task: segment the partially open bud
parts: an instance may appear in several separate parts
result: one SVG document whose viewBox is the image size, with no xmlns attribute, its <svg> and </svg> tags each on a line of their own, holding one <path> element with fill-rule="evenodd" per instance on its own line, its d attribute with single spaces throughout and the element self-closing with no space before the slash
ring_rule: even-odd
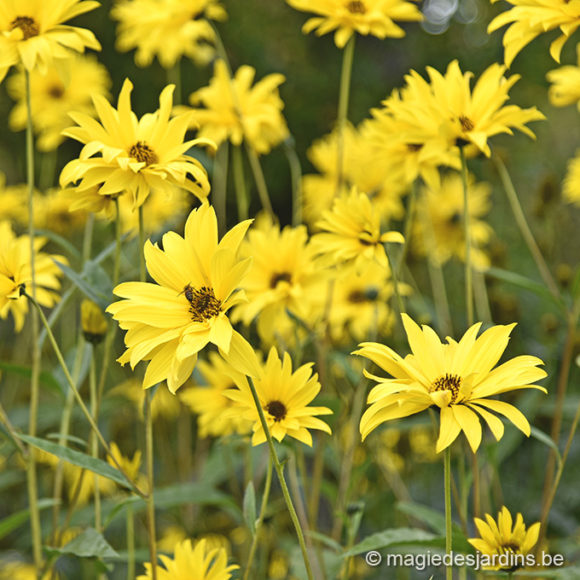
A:
<svg viewBox="0 0 580 580">
<path fill-rule="evenodd" d="M 107 331 L 107 322 L 103 312 L 97 304 L 89 300 L 85 299 L 81 305 L 81 324 L 85 340 L 95 345 L 102 341 Z"/>
</svg>

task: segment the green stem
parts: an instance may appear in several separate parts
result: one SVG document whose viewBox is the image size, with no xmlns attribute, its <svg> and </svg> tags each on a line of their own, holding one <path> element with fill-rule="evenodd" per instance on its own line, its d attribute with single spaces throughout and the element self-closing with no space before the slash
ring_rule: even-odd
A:
<svg viewBox="0 0 580 580">
<path fill-rule="evenodd" d="M 227 228 L 227 185 L 229 154 L 229 145 L 228 141 L 224 141 L 219 145 L 215 158 L 213 168 L 213 179 L 212 188 L 213 204 L 215 208 L 220 233 L 220 237 L 224 234 Z"/>
<path fill-rule="evenodd" d="M 151 389 L 146 390 L 145 405 L 145 444 L 146 466 L 148 493 L 146 499 L 147 521 L 147 527 L 149 543 L 149 549 L 152 574 L 152 580 L 156 580 L 157 576 L 157 561 L 156 538 L 155 515 L 154 492 L 154 464 L 153 441 L 153 425 L 151 409 Z"/>
<path fill-rule="evenodd" d="M 452 525 L 451 502 L 451 451 L 449 446 L 444 451 L 444 486 L 445 508 L 446 551 L 446 554 L 451 554 L 452 550 Z M 446 580 L 452 580 L 453 577 L 452 564 L 446 567 Z"/>
<path fill-rule="evenodd" d="M 90 403 L 93 418 L 96 424 L 98 420 L 98 413 L 99 405 L 97 387 L 96 371 L 95 350 L 94 345 L 92 348 L 89 375 Z M 95 519 L 95 528 L 98 532 L 102 532 L 101 507 L 101 502 L 99 486 L 99 475 L 93 473 L 94 481 L 94 497 Z M 90 438 L 90 449 L 92 458 L 98 458 L 98 442 L 93 431 L 92 431 Z"/>
<path fill-rule="evenodd" d="M 463 216 L 464 226 L 465 248 L 465 294 L 466 306 L 467 326 L 471 327 L 474 322 L 473 289 L 473 273 L 471 259 L 471 238 L 470 223 L 469 202 L 467 172 L 467 164 L 463 147 L 459 147 L 461 162 L 461 176 L 463 188 L 463 195 L 464 205 Z"/>
<path fill-rule="evenodd" d="M 144 253 L 145 238 L 144 221 L 144 214 L 143 205 L 141 205 L 138 210 L 139 222 L 139 263 L 140 281 L 143 282 L 146 280 L 146 269 Z"/>
<path fill-rule="evenodd" d="M 344 134 L 347 124 L 349 100 L 352 69 L 354 55 L 355 39 L 356 35 L 353 34 L 344 48 L 341 74 L 339 94 L 337 124 L 338 137 L 337 142 L 337 185 L 336 193 L 337 195 L 340 191 L 344 181 Z"/>
<path fill-rule="evenodd" d="M 295 227 L 301 224 L 303 220 L 302 209 L 303 202 L 302 195 L 302 170 L 299 158 L 296 152 L 294 137 L 290 136 L 284 142 L 283 149 L 289 164 L 292 188 L 292 226 Z"/>
<path fill-rule="evenodd" d="M 269 213 L 273 219 L 275 216 L 271 203 L 264 175 L 257 155 L 253 147 L 246 143 L 246 150 L 256 186 L 261 203 L 263 209 Z"/>
<path fill-rule="evenodd" d="M 127 580 L 135 580 L 135 540 L 134 519 L 132 506 L 128 504 L 126 514 L 126 528 L 127 550 Z"/>
<path fill-rule="evenodd" d="M 401 320 L 401 314 L 406 312 L 405 306 L 400 293 L 399 288 L 397 269 L 397 266 L 391 258 L 390 253 L 387 249 L 387 245 L 385 243 L 384 247 L 387 258 L 389 265 L 391 277 L 393 281 L 394 294 L 395 296 L 399 313 L 398 320 Z"/>
<path fill-rule="evenodd" d="M 279 461 L 272 437 L 254 384 L 252 378 L 247 377 L 254 402 L 259 415 L 260 421 L 266 437 L 270 451 L 271 458 L 282 490 L 283 495 L 289 514 L 294 526 L 302 554 L 307 574 L 308 580 L 313 580 L 312 570 L 307 550 L 303 531 L 293 504 L 284 475 L 282 466 Z"/>
<path fill-rule="evenodd" d="M 175 64 L 171 68 L 167 69 L 167 80 L 168 84 L 174 84 L 175 88 L 173 98 L 173 102 L 174 106 L 181 104 L 182 100 L 182 94 L 181 71 L 181 60 L 177 60 Z"/>
<path fill-rule="evenodd" d="M 263 495 L 258 519 L 256 522 L 252 542 L 244 575 L 242 580 L 247 580 L 249 579 L 252 566 L 258 544 L 259 537 L 265 514 L 268 502 L 272 479 L 273 467 L 273 463 L 272 456 L 270 455 L 267 469 Z"/>
<path fill-rule="evenodd" d="M 248 219 L 248 198 L 245 180 L 242 155 L 240 146 L 233 146 L 233 168 L 238 214 L 238 220 L 241 221 Z"/>
<path fill-rule="evenodd" d="M 0 404 L 0 421 L 6 430 L 11 439 L 14 444 L 19 450 L 22 456 L 27 461 L 30 455 L 28 451 L 19 438 L 16 431 L 13 426 L 1 403 Z"/>
<path fill-rule="evenodd" d="M 119 199 L 118 196 L 115 200 L 115 248 L 113 272 L 113 288 L 115 288 L 119 281 L 120 273 L 121 252 L 122 228 L 122 223 L 120 209 Z"/>
</svg>

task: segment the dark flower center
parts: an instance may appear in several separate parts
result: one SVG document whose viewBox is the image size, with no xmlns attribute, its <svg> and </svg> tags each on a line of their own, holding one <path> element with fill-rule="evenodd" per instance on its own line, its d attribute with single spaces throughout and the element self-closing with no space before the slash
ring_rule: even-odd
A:
<svg viewBox="0 0 580 580">
<path fill-rule="evenodd" d="M 377 300 L 378 296 L 378 292 L 377 288 L 373 287 L 369 287 L 364 289 L 356 289 L 350 292 L 347 298 L 349 302 L 353 303 L 357 303 L 372 302 Z"/>
<path fill-rule="evenodd" d="M 35 20 L 27 16 L 17 16 L 11 23 L 11 30 L 14 30 L 16 28 L 21 28 L 23 35 L 23 40 L 27 40 L 32 37 L 38 36 L 40 31 L 38 25 Z"/>
<path fill-rule="evenodd" d="M 287 409 L 285 405 L 281 401 L 275 400 L 270 402 L 266 405 L 266 409 L 269 414 L 274 418 L 275 422 L 281 421 L 285 418 L 287 413 Z"/>
<path fill-rule="evenodd" d="M 156 154 L 153 150 L 148 144 L 143 141 L 139 141 L 129 148 L 129 155 L 134 158 L 139 162 L 144 162 L 148 166 L 158 162 L 158 158 Z"/>
<path fill-rule="evenodd" d="M 467 117 L 468 116 L 460 115 L 458 119 L 463 131 L 467 132 L 473 130 L 475 126 L 472 120 Z"/>
<path fill-rule="evenodd" d="M 221 311 L 221 301 L 215 297 L 213 289 L 204 286 L 199 289 L 194 288 L 188 284 L 185 288 L 183 292 L 190 305 L 189 311 L 191 314 L 192 321 L 201 323 L 217 316 Z"/>
<path fill-rule="evenodd" d="M 423 147 L 423 144 L 419 143 L 408 143 L 407 145 L 407 149 L 411 152 L 416 152 L 420 151 Z"/>
<path fill-rule="evenodd" d="M 458 225 L 462 220 L 462 215 L 461 213 L 456 211 L 448 218 L 449 223 L 452 225 Z"/>
<path fill-rule="evenodd" d="M 347 3 L 346 7 L 349 12 L 353 14 L 366 14 L 367 10 L 365 5 L 363 1 L 359 0 L 353 0 Z"/>
<path fill-rule="evenodd" d="M 64 88 L 60 85 L 55 84 L 50 87 L 48 91 L 48 95 L 52 98 L 55 99 L 59 99 L 63 97 L 65 92 Z"/>
<path fill-rule="evenodd" d="M 430 392 L 444 391 L 451 391 L 451 399 L 449 404 L 453 404 L 457 401 L 459 394 L 461 383 L 461 377 L 447 373 L 445 375 L 436 379 L 433 383 L 431 387 Z"/>
<path fill-rule="evenodd" d="M 270 283 L 270 288 L 275 289 L 279 282 L 286 282 L 290 283 L 292 278 L 291 274 L 288 272 L 281 272 L 277 273 L 274 273 L 271 278 Z"/>
</svg>

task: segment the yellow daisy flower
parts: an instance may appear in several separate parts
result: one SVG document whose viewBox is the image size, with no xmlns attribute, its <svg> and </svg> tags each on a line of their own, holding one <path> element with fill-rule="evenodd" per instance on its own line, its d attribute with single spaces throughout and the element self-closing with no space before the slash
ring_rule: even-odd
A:
<svg viewBox="0 0 580 580">
<path fill-rule="evenodd" d="M 419 21 L 423 19 L 421 12 L 415 4 L 402 0 L 287 0 L 288 4 L 298 10 L 315 13 L 319 15 L 308 20 L 303 27 L 304 34 L 314 31 L 319 36 L 323 35 L 335 30 L 334 40 L 337 48 L 343 48 L 355 32 L 364 35 L 370 35 L 383 39 L 387 37 L 400 38 L 405 35 L 404 30 L 395 23 L 395 21 Z"/>
<path fill-rule="evenodd" d="M 20 294 L 21 286 L 31 295 L 33 294 L 30 248 L 30 238 L 26 235 L 17 237 L 14 233 L 9 222 L 3 220 L 0 224 L 0 318 L 6 319 L 10 312 L 14 319 L 15 332 L 19 332 L 23 328 L 25 316 L 28 311 L 28 299 Z M 44 253 L 39 250 L 46 244 L 46 238 L 36 237 L 34 241 L 35 261 L 35 294 L 37 302 L 42 306 L 51 307 L 60 299 L 57 292 L 60 288 L 60 278 L 62 274 L 55 261 L 65 264 L 69 263 L 64 256 Z"/>
<path fill-rule="evenodd" d="M 210 342 L 217 345 L 221 351 L 228 353 L 234 332 L 226 313 L 234 305 L 244 300 L 243 293 L 237 290 L 250 265 L 250 259 L 240 260 L 237 255 L 239 245 L 251 222 L 245 221 L 232 228 L 218 244 L 217 220 L 213 207 L 205 204 L 191 212 L 185 226 L 184 238 L 172 231 L 162 237 L 163 250 L 149 241 L 143 247 L 148 271 L 156 283 L 140 282 L 127 282 L 116 287 L 113 293 L 124 299 L 109 306 L 107 310 L 126 332 L 125 339 L 126 351 L 119 360 L 122 364 L 129 362 L 133 369 L 140 360 L 149 361 L 142 387 L 147 388 L 166 380 L 170 391 L 174 393 L 191 375 L 197 359 L 197 353 Z"/>
<path fill-rule="evenodd" d="M 107 320 L 101 308 L 95 303 L 88 299 L 84 299 L 81 304 L 81 326 L 84 338 L 88 342 L 95 344 L 99 344 L 104 338 L 107 332 L 108 328 Z"/>
<path fill-rule="evenodd" d="M 434 188 L 423 187 L 418 204 L 415 223 L 414 247 L 422 255 L 428 255 L 437 263 L 442 265 L 454 257 L 465 260 L 465 232 L 463 220 L 464 206 L 464 197 L 462 180 L 459 174 L 453 173 L 443 177 L 438 187 Z M 469 175 L 468 180 L 470 229 L 472 244 L 471 258 L 474 266 L 481 269 L 489 267 L 490 261 L 483 247 L 491 238 L 493 230 L 482 218 L 491 209 L 491 185 L 481 182 L 476 183 L 474 177 Z"/>
<path fill-rule="evenodd" d="M 574 1 L 570 2 L 563 0 L 507 0 L 513 7 L 493 18 L 486 32 L 491 33 L 508 24 L 510 25 L 503 37 L 504 55 L 505 63 L 509 67 L 517 55 L 524 47 L 541 34 L 559 28 L 562 34 L 550 44 L 550 53 L 553 59 L 559 62 L 562 48 L 566 41 L 576 30 L 580 25 L 580 4 Z"/>
<path fill-rule="evenodd" d="M 382 378 L 364 371 L 364 375 L 380 383 L 372 389 L 368 398 L 369 407 L 361 419 L 360 428 L 363 439 L 373 430 L 384 422 L 418 413 L 434 405 L 440 409 L 440 431 L 436 446 L 437 453 L 448 447 L 463 430 L 473 451 L 478 449 L 483 436 L 479 416 L 483 417 L 497 441 L 503 436 L 504 428 L 502 421 L 492 413 L 504 416 L 529 437 L 531 427 L 524 415 L 513 405 L 488 397 L 519 389 L 533 388 L 546 392 L 545 388 L 532 384 L 546 376 L 545 371 L 536 367 L 544 363 L 535 356 L 518 356 L 494 368 L 506 348 L 510 333 L 515 324 L 493 326 L 476 338 L 482 323 L 474 324 L 458 342 L 448 337 L 444 345 L 429 326 L 419 327 L 408 315 L 402 314 L 403 321 L 412 353 L 403 358 L 387 346 L 376 343 L 361 343 L 361 348 L 353 353 L 368 358 L 394 378 Z"/>
<path fill-rule="evenodd" d="M 27 192 L 29 187 L 25 184 L 6 186 L 6 175 L 0 171 L 0 199 L 3 201 L 0 204 L 0 221 L 7 220 L 25 226 L 28 222 Z"/>
<path fill-rule="evenodd" d="M 228 580 L 232 577 L 231 572 L 240 567 L 236 565 L 227 565 L 227 554 L 225 548 L 210 548 L 206 539 L 199 540 L 195 545 L 189 539 L 176 544 L 173 559 L 163 555 L 158 556 L 164 566 L 156 565 L 156 577 L 160 580 Z M 136 580 L 150 580 L 153 576 L 151 563 L 145 563 L 145 574 L 138 576 Z"/>
<path fill-rule="evenodd" d="M 549 89 L 549 96 L 550 102 L 555 106 L 562 107 L 575 103 L 580 111 L 580 43 L 577 46 L 577 59 L 578 65 L 568 65 L 548 72 L 546 76 L 547 80 L 552 84 Z"/>
<path fill-rule="evenodd" d="M 0 82 L 3 80 L 10 67 L 22 63 L 29 72 L 38 67 L 42 73 L 55 59 L 70 58 L 71 50 L 84 53 L 85 46 L 98 51 L 101 47 L 93 34 L 89 30 L 62 24 L 79 15 L 90 11 L 99 6 L 98 2 L 90 0 L 3 0 L 0 6 Z"/>
<path fill-rule="evenodd" d="M 191 119 L 194 126 L 199 127 L 199 135 L 219 144 L 229 139 L 234 145 L 239 145 L 245 140 L 258 154 L 266 154 L 275 146 L 288 137 L 289 133 L 282 111 L 284 104 L 279 95 L 278 88 L 286 78 L 280 74 L 270 74 L 252 86 L 256 72 L 254 68 L 247 66 L 240 67 L 231 79 L 224 60 L 216 60 L 214 74 L 208 86 L 200 89 L 190 95 L 189 102 L 193 106 Z M 202 108 L 195 107 L 202 104 Z"/>
<path fill-rule="evenodd" d="M 113 108 L 104 97 L 98 95 L 93 98 L 100 122 L 83 113 L 70 113 L 71 118 L 79 125 L 65 130 L 64 135 L 85 144 L 78 159 L 74 159 L 65 166 L 60 177 L 61 186 L 76 184 L 76 191 L 83 192 L 98 187 L 99 195 L 118 196 L 125 192 L 130 192 L 136 206 L 142 205 L 152 189 L 170 193 L 176 186 L 185 189 L 204 201 L 209 193 L 209 184 L 206 172 L 200 162 L 185 153 L 192 147 L 199 144 L 214 146 L 211 142 L 201 139 L 183 141 L 191 115 L 184 113 L 170 120 L 174 85 L 167 86 L 160 95 L 160 108 L 156 113 L 143 115 L 140 120 L 131 109 L 130 97 L 133 86 L 127 78 L 124 83 L 119 96 L 117 109 Z"/>
<path fill-rule="evenodd" d="M 253 381 L 272 437 L 281 442 L 287 434 L 312 447 L 312 437 L 308 429 L 316 429 L 331 433 L 330 427 L 315 415 L 333 414 L 331 410 L 325 407 L 309 407 L 308 404 L 314 399 L 321 389 L 317 374 L 312 374 L 313 363 L 304 364 L 292 373 L 292 361 L 289 354 L 285 352 L 281 361 L 276 350 L 273 346 L 269 352 L 262 374 Z M 235 379 L 238 389 L 225 390 L 225 395 L 234 401 L 242 416 L 253 423 L 252 445 L 259 445 L 267 440 L 251 391 L 245 376 L 241 375 Z"/>
<path fill-rule="evenodd" d="M 30 74 L 30 92 L 33 127 L 37 135 L 36 143 L 38 150 L 47 151 L 56 149 L 64 139 L 62 132 L 70 126 L 70 110 L 93 116 L 95 112 L 92 100 L 93 95 L 101 95 L 107 99 L 111 82 L 106 68 L 93 57 L 79 55 L 65 60 L 57 61 L 43 73 L 35 69 Z M 17 103 L 10 113 L 9 122 L 11 129 L 17 131 L 26 129 L 27 121 L 26 92 L 24 74 L 21 70 L 8 80 L 7 88 L 10 95 Z"/>
<path fill-rule="evenodd" d="M 486 521 L 479 518 L 473 518 L 481 538 L 471 538 L 467 541 L 479 552 L 482 559 L 482 569 L 512 571 L 526 566 L 526 555 L 530 553 L 538 540 L 540 529 L 540 522 L 535 523 L 526 529 L 522 515 L 518 512 L 515 523 L 507 507 L 503 506 L 498 514 L 497 523 L 489 514 L 485 514 Z"/>
<path fill-rule="evenodd" d="M 116 49 L 123 52 L 136 49 L 135 61 L 138 66 L 143 67 L 149 66 L 156 55 L 163 68 L 171 69 L 182 56 L 186 56 L 199 65 L 205 65 L 215 57 L 215 33 L 207 19 L 224 20 L 228 15 L 218 0 L 117 0 L 111 11 L 111 17 L 118 21 Z"/>
</svg>

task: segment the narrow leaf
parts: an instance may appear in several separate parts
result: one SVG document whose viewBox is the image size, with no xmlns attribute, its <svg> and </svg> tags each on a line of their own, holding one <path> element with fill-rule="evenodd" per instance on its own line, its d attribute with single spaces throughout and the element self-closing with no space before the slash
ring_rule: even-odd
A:
<svg viewBox="0 0 580 580">
<path fill-rule="evenodd" d="M 82 276 L 69 267 L 55 260 L 55 263 L 64 274 L 74 285 L 78 287 L 85 296 L 100 306 L 104 310 L 110 302 L 109 298 L 106 295 L 96 291 Z"/>
<path fill-rule="evenodd" d="M 88 528 L 78 536 L 69 542 L 63 548 L 49 548 L 50 551 L 56 554 L 66 555 L 73 555 L 82 558 L 118 558 L 118 554 L 108 543 L 102 535 L 93 528 Z"/>
<path fill-rule="evenodd" d="M 542 431 L 532 425 L 530 435 L 545 445 L 551 448 L 555 452 L 558 464 L 558 468 L 562 462 L 562 458 L 558 447 L 551 437 Z"/>
<path fill-rule="evenodd" d="M 243 515 L 247 526 L 253 536 L 256 530 L 256 502 L 254 486 L 252 481 L 250 481 L 247 486 L 244 494 L 243 503 Z"/>
<path fill-rule="evenodd" d="M 17 512 L 1 520 L 0 521 L 0 540 L 8 534 L 22 525 L 30 521 L 30 509 L 26 509 Z M 37 503 L 38 510 L 43 510 L 60 502 L 51 498 L 44 498 L 46 499 L 40 499 Z"/>
<path fill-rule="evenodd" d="M 434 534 L 419 529 L 405 528 L 391 528 L 371 535 L 366 538 L 343 553 L 343 557 L 348 557 L 353 556 L 370 551 L 396 545 L 406 545 L 417 544 L 421 545 L 437 538 Z"/>
</svg>

